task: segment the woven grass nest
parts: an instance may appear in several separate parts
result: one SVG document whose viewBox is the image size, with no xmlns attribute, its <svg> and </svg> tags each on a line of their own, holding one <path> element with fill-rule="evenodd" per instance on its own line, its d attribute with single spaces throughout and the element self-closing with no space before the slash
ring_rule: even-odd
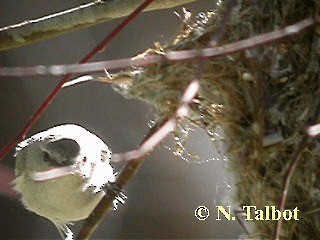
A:
<svg viewBox="0 0 320 240">
<path fill-rule="evenodd" d="M 201 74 L 201 90 L 191 105 L 191 112 L 188 121 L 206 130 L 209 134 L 216 131 L 216 127 L 222 127 L 228 147 L 228 157 L 231 171 L 236 176 L 237 186 L 237 200 L 240 206 L 247 205 L 254 205 L 261 209 L 267 206 L 278 206 L 282 195 L 284 181 L 293 158 L 319 104 L 320 88 L 320 26 L 316 25 L 296 35 L 284 38 L 276 42 L 214 59 L 207 59 Z M 280 238 L 291 239 L 320 239 L 320 145 L 318 139 L 311 139 L 301 153 L 301 158 L 292 177 L 286 202 L 286 209 L 299 208 L 299 221 L 283 221 Z M 219 44 L 231 43 L 237 40 L 254 36 L 281 28 L 315 15 L 319 12 L 320 3 L 315 0 L 268 0 L 258 1 L 242 0 L 237 3 L 226 26 L 226 32 Z M 115 86 L 123 95 L 143 100 L 154 106 L 158 120 L 167 119 L 173 115 L 178 105 L 182 93 L 188 84 L 194 77 L 199 64 L 199 58 L 187 62 L 171 63 L 163 63 L 146 67 L 131 75 L 130 83 Z M 143 54 L 166 52 L 172 50 L 193 49 L 207 46 L 210 38 L 218 26 L 226 10 L 223 1 L 216 9 L 195 16 L 193 22 L 186 23 L 171 44 L 149 50 Z M 248 237 L 266 239 L 273 238 L 276 221 L 252 221 L 254 228 Z"/>
</svg>

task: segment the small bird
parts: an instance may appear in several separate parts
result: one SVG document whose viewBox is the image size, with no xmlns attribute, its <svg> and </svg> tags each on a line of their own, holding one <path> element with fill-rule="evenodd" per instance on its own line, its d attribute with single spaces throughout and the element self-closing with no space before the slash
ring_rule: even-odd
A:
<svg viewBox="0 0 320 240">
<path fill-rule="evenodd" d="M 80 126 L 72 124 L 66 124 L 57 126 L 36 134 L 18 144 L 15 153 L 16 161 L 15 172 L 16 178 L 14 182 L 15 188 L 22 196 L 22 201 L 25 207 L 29 210 L 52 221 L 58 229 L 61 236 L 66 239 L 72 239 L 72 233 L 66 224 L 79 220 L 87 218 L 100 200 L 106 194 L 103 190 L 104 186 L 109 183 L 114 183 L 115 179 L 115 175 L 112 167 L 110 164 L 111 152 L 105 143 L 97 136 Z"/>
</svg>

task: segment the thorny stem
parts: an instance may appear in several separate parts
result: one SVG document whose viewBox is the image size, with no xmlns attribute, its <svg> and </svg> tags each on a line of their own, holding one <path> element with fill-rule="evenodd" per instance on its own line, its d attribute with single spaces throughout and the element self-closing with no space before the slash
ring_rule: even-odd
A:
<svg viewBox="0 0 320 240">
<path fill-rule="evenodd" d="M 0 155 L 0 162 L 17 143 L 25 138 L 28 132 L 34 124 L 40 117 L 50 104 L 60 91 L 65 83 L 68 81 L 71 76 L 70 73 L 63 77 L 63 78 L 53 90 L 33 115 L 19 134 L 15 139 L 1 150 Z M 142 4 L 125 19 L 100 43 L 83 58 L 79 63 L 84 63 L 88 61 L 106 46 L 118 33 L 136 17 L 141 13 L 143 9 L 149 5 L 149 4 L 155 0 L 145 0 Z"/>
<path fill-rule="evenodd" d="M 284 212 L 289 189 L 291 179 L 298 164 L 302 154 L 307 145 L 309 140 L 312 137 L 306 132 L 302 138 L 302 139 L 298 145 L 298 146 L 291 162 L 286 176 L 285 179 L 281 198 L 280 202 L 280 206 L 279 208 L 280 212 Z M 277 222 L 275 227 L 274 238 L 275 240 L 279 240 L 282 224 L 282 218 L 280 218 Z M 314 114 L 311 120 L 311 125 L 315 124 L 319 116 L 320 112 L 320 102 L 319 102 L 316 109 Z"/>
<path fill-rule="evenodd" d="M 0 76 L 16 77 L 21 76 L 50 75 L 61 75 L 69 73 L 83 73 L 103 71 L 106 69 L 110 70 L 119 69 L 130 67 L 141 67 L 167 61 L 182 61 L 191 60 L 197 58 L 215 58 L 233 53 L 267 44 L 289 36 L 297 34 L 311 27 L 320 22 L 320 15 L 318 15 L 314 18 L 308 18 L 278 30 L 273 31 L 261 34 L 253 37 L 216 47 L 209 47 L 201 49 L 184 50 L 176 51 L 169 51 L 161 55 L 150 55 L 141 57 L 129 58 L 115 60 L 103 61 L 81 64 L 58 65 L 46 66 L 24 67 L 0 67 Z"/>
<path fill-rule="evenodd" d="M 50 38 L 69 32 L 88 27 L 117 18 L 127 16 L 142 3 L 142 0 L 114 0 L 110 1 L 100 0 L 97 0 L 66 10 L 32 20 L 26 20 L 20 23 L 0 28 L 0 51 L 30 44 L 42 40 Z M 177 0 L 173 1 L 165 0 L 156 0 L 151 5 L 144 9 L 144 11 L 149 11 L 174 7 L 180 5 L 196 1 L 197 0 Z"/>
</svg>

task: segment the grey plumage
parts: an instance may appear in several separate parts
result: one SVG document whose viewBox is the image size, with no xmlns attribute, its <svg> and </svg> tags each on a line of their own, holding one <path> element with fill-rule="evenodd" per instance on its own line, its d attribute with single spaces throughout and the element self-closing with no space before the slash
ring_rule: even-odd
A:
<svg viewBox="0 0 320 240">
<path fill-rule="evenodd" d="M 111 157 L 111 152 L 103 141 L 98 137 L 80 126 L 71 124 L 66 124 L 55 127 L 39 133 L 20 143 L 16 148 L 15 189 L 22 194 L 22 201 L 26 208 L 52 221 L 64 235 L 70 239 L 72 233 L 67 226 L 68 222 L 76 221 L 86 218 L 104 195 L 102 188 L 108 182 L 112 183 L 115 179 L 114 173 L 109 161 Z M 60 171 L 61 168 L 62 174 L 58 175 L 49 171 L 53 170 Z M 64 170 L 68 170 L 64 175 Z"/>
</svg>

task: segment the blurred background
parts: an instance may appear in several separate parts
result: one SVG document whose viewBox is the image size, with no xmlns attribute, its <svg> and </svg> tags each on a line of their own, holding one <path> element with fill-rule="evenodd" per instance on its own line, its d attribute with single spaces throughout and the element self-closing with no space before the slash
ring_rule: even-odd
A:
<svg viewBox="0 0 320 240">
<path fill-rule="evenodd" d="M 232 200 L 235 188 L 232 178 L 228 172 L 227 161 L 223 160 L 222 144 L 213 144 L 203 130 L 195 129 L 187 142 L 187 149 L 191 152 L 199 155 L 200 159 L 189 159 L 193 164 L 175 156 L 167 149 L 173 146 L 173 141 L 171 136 L 155 149 L 148 157 L 138 173 L 126 188 L 125 192 L 128 198 L 125 204 L 106 218 L 95 233 L 94 238 L 106 239 L 177 238 L 185 238 L 234 239 L 239 237 L 242 232 L 238 221 L 216 220 L 215 205 L 237 205 Z M 123 152 L 136 148 L 148 131 L 150 122 L 154 120 L 152 107 L 138 100 L 126 99 L 113 90 L 110 85 L 98 83 L 84 83 L 63 90 L 53 102 L 28 135 L 65 123 L 75 123 L 81 125 L 101 137 L 114 152 Z M 75 63 L 85 55 L 111 31 L 122 20 L 119 19 L 28 46 L 0 52 L 0 66 L 27 66 Z M 30 117 L 60 79 L 56 77 L 26 77 L 22 78 L 1 78 L 0 99 L 1 118 L 0 143 L 1 148 L 17 135 Z M 157 40 L 162 44 L 169 43 L 183 22 L 174 14 L 175 10 L 183 16 L 182 6 L 171 9 L 143 13 L 128 26 L 94 60 L 107 60 L 131 57 L 154 45 Z M 0 195 L 0 238 L 31 239 L 58 238 L 59 234 L 54 225 L 45 219 L 25 210 L 20 202 L 5 195 Z M 65 1 L 18 0 L 13 1 L 0 1 L 0 27 L 43 16 L 73 7 L 85 2 L 73 0 Z M 183 6 L 194 15 L 215 7 L 215 0 L 202 0 Z M 203 204 L 212 212 L 207 220 L 199 221 L 194 215 L 195 208 Z M 12 168 L 14 167 L 13 150 L 2 163 Z M 76 233 L 81 226 L 79 222 L 70 227 Z M 6 181 L 5 177 L 1 175 L 1 182 Z"/>
</svg>

